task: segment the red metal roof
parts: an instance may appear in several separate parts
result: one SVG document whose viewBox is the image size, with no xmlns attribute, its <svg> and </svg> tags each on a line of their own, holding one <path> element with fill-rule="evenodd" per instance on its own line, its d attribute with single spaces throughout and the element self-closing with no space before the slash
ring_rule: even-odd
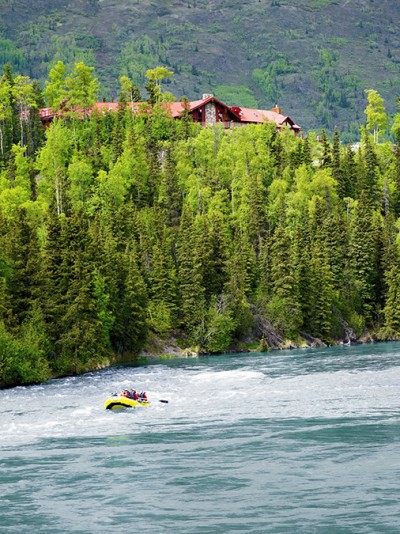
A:
<svg viewBox="0 0 400 534">
<path fill-rule="evenodd" d="M 241 122 L 251 123 L 255 123 L 270 122 L 275 123 L 279 128 L 285 124 L 290 126 L 295 129 L 300 129 L 289 116 L 285 116 L 274 111 L 270 110 L 261 110 L 250 108 L 234 108 L 238 111 L 240 118 Z"/>
<path fill-rule="evenodd" d="M 207 98 L 199 100 L 188 102 L 189 110 L 193 111 L 202 106 L 212 101 L 225 108 L 236 117 L 238 122 L 245 123 L 259 123 L 268 122 L 275 123 L 278 128 L 287 125 L 295 130 L 301 130 L 301 127 L 296 124 L 289 116 L 285 116 L 272 110 L 262 110 L 250 108 L 246 108 L 235 106 L 229 106 L 212 96 L 208 96 Z M 114 112 L 118 110 L 118 102 L 97 102 L 88 112 L 90 114 L 95 110 L 101 113 Z M 166 108 L 170 111 L 172 118 L 180 118 L 181 114 L 184 109 L 184 102 L 173 102 L 164 104 Z M 39 110 L 43 121 L 49 121 L 59 113 L 52 112 L 51 108 L 43 108 Z M 128 106 L 132 106 L 132 110 L 136 112 L 147 103 L 140 102 L 128 103 Z"/>
</svg>

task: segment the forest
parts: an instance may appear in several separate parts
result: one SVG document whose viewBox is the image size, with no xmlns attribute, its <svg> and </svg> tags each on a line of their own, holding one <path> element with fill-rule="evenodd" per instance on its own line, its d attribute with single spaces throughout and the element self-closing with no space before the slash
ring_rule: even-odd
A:
<svg viewBox="0 0 400 534">
<path fill-rule="evenodd" d="M 133 357 L 154 340 L 174 339 L 179 346 L 198 353 L 218 353 L 230 350 L 263 350 L 308 344 L 318 340 L 328 343 L 400 339 L 400 116 L 389 126 L 382 99 L 376 91 L 369 90 L 366 127 L 360 129 L 360 142 L 352 146 L 342 144 L 337 130 L 330 140 L 323 129 L 320 136 L 310 131 L 299 138 L 268 123 L 227 130 L 194 124 L 188 111 L 173 121 L 162 102 L 171 98 L 161 84 L 171 73 L 163 67 L 147 71 L 147 102 L 137 114 L 130 111 L 129 102 L 141 100 L 138 89 L 128 77 L 122 77 L 118 112 L 99 115 L 84 113 L 98 99 L 99 85 L 92 68 L 78 62 L 69 73 L 61 60 L 51 69 L 44 90 L 27 76 L 16 76 L 7 65 L 0 80 L 0 383 L 1 387 L 40 382 L 52 377 L 80 373 Z M 47 129 L 42 126 L 38 109 L 47 104 L 60 113 Z M 379 134 L 391 125 L 395 142 L 380 142 Z"/>
</svg>

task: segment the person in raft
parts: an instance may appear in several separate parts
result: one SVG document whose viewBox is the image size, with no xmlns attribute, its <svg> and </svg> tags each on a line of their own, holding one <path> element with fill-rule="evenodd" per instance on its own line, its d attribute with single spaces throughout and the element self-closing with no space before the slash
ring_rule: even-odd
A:
<svg viewBox="0 0 400 534">
<path fill-rule="evenodd" d="M 136 391 L 137 390 L 131 389 L 130 391 L 127 389 L 122 390 L 122 391 L 119 396 L 141 401 L 147 401 L 147 396 L 145 392 L 141 392 L 139 395 Z M 111 395 L 115 396 L 118 396 L 116 392 Z"/>
</svg>

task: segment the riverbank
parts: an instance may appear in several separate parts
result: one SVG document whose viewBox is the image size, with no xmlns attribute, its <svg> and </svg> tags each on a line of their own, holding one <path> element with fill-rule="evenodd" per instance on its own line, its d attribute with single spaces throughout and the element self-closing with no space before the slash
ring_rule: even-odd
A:
<svg viewBox="0 0 400 534">
<path fill-rule="evenodd" d="M 393 339 L 380 339 L 373 333 L 367 332 L 360 337 L 351 339 L 347 338 L 325 342 L 320 339 L 304 333 L 295 340 L 287 339 L 282 339 L 281 343 L 269 344 L 264 338 L 258 339 L 249 337 L 244 340 L 229 346 L 224 352 L 212 353 L 203 350 L 198 346 L 189 346 L 181 341 L 184 340 L 174 337 L 165 338 L 165 339 L 152 335 L 145 347 L 135 359 L 158 358 L 170 358 L 193 357 L 210 354 L 232 354 L 256 352 L 267 352 L 279 350 L 284 350 L 307 349 L 322 347 L 346 345 L 368 344 L 378 342 L 397 341 Z"/>
<path fill-rule="evenodd" d="M 38 379 L 24 381 L 20 379 L 14 381 L 0 382 L 0 389 L 10 388 L 22 385 L 26 386 L 45 382 L 49 380 L 71 376 L 78 376 L 91 372 L 99 371 L 120 364 L 128 364 L 132 362 L 139 364 L 144 363 L 148 360 L 160 360 L 165 359 L 198 357 L 202 355 L 219 354 L 234 354 L 258 352 L 266 353 L 272 351 L 303 349 L 308 349 L 333 346 L 366 344 L 397 341 L 399 339 L 381 339 L 373 332 L 366 332 L 360 338 L 333 340 L 326 342 L 303 332 L 296 340 L 282 339 L 276 343 L 270 343 L 264 338 L 258 339 L 250 336 L 229 346 L 225 351 L 216 353 L 207 352 L 198 346 L 190 346 L 185 338 L 179 336 L 179 332 L 174 336 L 163 338 L 151 333 L 143 349 L 138 354 L 126 353 L 117 355 L 113 354 L 101 359 L 96 359 L 70 366 L 67 370 L 56 372 L 48 370 L 49 374 Z"/>
</svg>

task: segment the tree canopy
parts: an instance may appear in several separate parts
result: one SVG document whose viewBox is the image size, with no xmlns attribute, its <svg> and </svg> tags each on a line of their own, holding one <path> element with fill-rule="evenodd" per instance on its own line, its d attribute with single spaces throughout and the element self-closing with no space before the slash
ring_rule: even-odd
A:
<svg viewBox="0 0 400 534">
<path fill-rule="evenodd" d="M 178 338 L 183 346 L 208 353 L 252 346 L 261 350 L 314 341 L 329 343 L 355 340 L 367 334 L 380 339 L 400 339 L 399 249 L 400 245 L 400 147 L 391 143 L 375 143 L 367 131 L 363 131 L 358 149 L 342 146 L 338 132 L 331 143 L 327 135 L 296 138 L 290 130 L 277 131 L 274 125 L 268 123 L 224 130 L 221 125 L 204 128 L 192 122 L 188 113 L 180 120 L 173 120 L 159 101 L 133 115 L 129 106 L 120 105 L 117 112 L 55 119 L 44 133 L 36 113 L 41 98 L 30 80 L 14 78 L 8 72 L 0 82 L 0 385 L 29 383 L 64 374 L 78 373 L 138 354 L 150 339 Z M 71 106 L 90 106 L 98 85 L 91 69 L 78 64 L 69 76 L 59 62 L 52 72 L 45 93 L 54 107 L 66 98 Z M 121 80 L 127 100 L 132 98 L 134 89 L 129 79 Z M 149 76 L 149 81 L 161 83 L 163 72 Z"/>
</svg>

